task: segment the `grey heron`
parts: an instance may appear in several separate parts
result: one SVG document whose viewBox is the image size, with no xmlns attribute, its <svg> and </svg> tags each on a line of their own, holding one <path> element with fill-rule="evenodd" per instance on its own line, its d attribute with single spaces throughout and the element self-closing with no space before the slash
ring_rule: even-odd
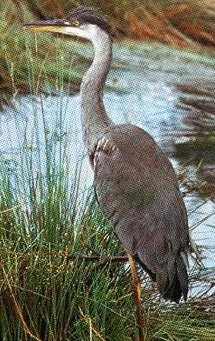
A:
<svg viewBox="0 0 215 341">
<path fill-rule="evenodd" d="M 37 31 L 56 32 L 88 39 L 94 44 L 94 58 L 90 67 L 84 76 L 81 85 L 81 101 L 83 138 L 94 174 L 94 186 L 97 200 L 100 207 L 114 229 L 115 234 L 123 245 L 129 257 L 135 290 L 136 300 L 138 302 L 137 311 L 138 324 L 140 329 L 140 340 L 143 340 L 141 325 L 140 294 L 140 285 L 136 270 L 136 261 L 156 283 L 163 298 L 178 302 L 182 296 L 186 301 L 188 290 L 188 282 L 187 265 L 189 237 L 187 214 L 178 186 L 176 176 L 171 163 L 165 154 L 154 140 L 146 131 L 132 124 L 114 124 L 107 114 L 103 101 L 103 94 L 106 78 L 110 69 L 112 58 L 112 40 L 109 25 L 102 15 L 93 9 L 88 7 L 79 6 L 72 11 L 64 18 L 26 23 L 25 27 Z"/>
</svg>

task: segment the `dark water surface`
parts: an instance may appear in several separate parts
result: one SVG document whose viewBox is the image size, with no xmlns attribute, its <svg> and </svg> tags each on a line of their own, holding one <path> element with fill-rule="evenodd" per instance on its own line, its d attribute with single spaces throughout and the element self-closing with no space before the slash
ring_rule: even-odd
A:
<svg viewBox="0 0 215 341">
<path fill-rule="evenodd" d="M 188 178 L 182 187 L 182 191 L 189 192 L 184 198 L 189 214 L 189 223 L 191 227 L 192 235 L 198 245 L 204 246 L 203 259 L 205 267 L 214 267 L 215 261 L 215 204 L 213 200 L 215 193 L 215 68 L 215 62 L 213 58 L 184 51 L 177 51 L 157 45 L 124 44 L 114 46 L 114 57 L 113 66 L 108 78 L 107 89 L 104 97 L 107 110 L 114 122 L 119 123 L 133 123 L 143 128 L 152 135 L 169 156 L 178 174 L 185 168 Z M 58 143 L 62 139 L 67 145 L 66 158 L 69 162 L 71 181 L 77 162 L 82 160 L 81 190 L 92 185 L 92 173 L 86 158 L 83 159 L 84 151 L 81 136 L 80 111 L 80 95 L 69 96 L 63 95 L 53 97 L 37 97 L 36 100 L 30 97 L 19 97 L 13 100 L 13 108 L 5 107 L 0 116 L 0 150 L 4 159 L 11 163 L 15 161 L 19 163 L 24 154 L 33 151 L 39 141 L 41 148 L 40 158 L 44 158 L 45 146 L 45 136 L 52 136 L 52 140 L 56 142 L 55 152 L 57 156 L 62 155 Z M 85 56 L 92 56 L 92 50 L 88 45 L 80 46 L 80 53 Z M 38 157 L 36 157 L 34 166 L 35 174 L 38 166 Z M 207 282 L 204 288 L 208 288 Z"/>
</svg>

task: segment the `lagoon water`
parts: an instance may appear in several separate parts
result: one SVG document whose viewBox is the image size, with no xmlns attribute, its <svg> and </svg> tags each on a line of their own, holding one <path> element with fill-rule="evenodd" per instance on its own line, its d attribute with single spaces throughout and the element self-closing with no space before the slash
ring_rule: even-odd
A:
<svg viewBox="0 0 215 341">
<path fill-rule="evenodd" d="M 212 58 L 190 52 L 173 50 L 156 44 L 150 45 L 133 43 L 116 45 L 114 49 L 114 61 L 107 83 L 107 88 L 104 98 L 107 111 L 115 123 L 132 123 L 141 127 L 151 134 L 158 143 L 168 154 L 177 173 L 185 166 L 190 179 L 208 181 L 210 186 L 214 186 L 215 178 L 215 153 L 212 146 L 207 143 L 198 145 L 198 138 L 207 137 L 215 133 L 215 62 Z M 80 109 L 80 94 L 72 95 L 61 94 L 57 96 L 39 96 L 35 98 L 31 96 L 13 98 L 12 107 L 4 107 L 0 117 L 0 150 L 2 158 L 12 166 L 21 163 L 26 154 L 34 155 L 33 167 L 36 174 L 44 157 L 47 146 L 47 141 L 54 141 L 55 147 L 52 151 L 57 159 L 61 158 L 62 169 L 67 163 L 71 182 L 78 162 L 82 164 L 81 177 L 81 192 L 92 186 L 93 178 L 92 172 L 85 154 L 81 134 Z M 189 223 L 193 238 L 199 246 L 204 246 L 203 257 L 203 262 L 206 268 L 215 267 L 215 203 L 211 198 L 211 193 L 201 193 L 193 191 L 184 198 L 189 214 Z M 88 45 L 83 45 L 79 52 L 85 56 L 93 55 Z M 67 151 L 65 155 L 60 148 L 60 141 L 67 145 Z M 40 152 L 36 147 L 40 144 Z M 208 284 L 204 283 L 206 290 Z"/>
</svg>

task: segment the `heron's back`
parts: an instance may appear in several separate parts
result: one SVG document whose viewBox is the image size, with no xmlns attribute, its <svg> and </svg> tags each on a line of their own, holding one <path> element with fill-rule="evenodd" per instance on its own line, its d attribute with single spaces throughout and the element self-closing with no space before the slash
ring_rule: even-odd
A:
<svg viewBox="0 0 215 341">
<path fill-rule="evenodd" d="M 150 135 L 138 127 L 131 125 L 120 125 L 111 128 L 102 137 L 98 143 L 96 151 L 94 155 L 95 189 L 100 206 L 113 226 L 116 234 L 129 254 L 135 256 L 143 267 L 157 283 L 162 295 L 178 302 L 182 293 L 186 299 L 188 282 L 185 262 L 189 237 L 186 210 L 177 186 L 177 180 L 171 164 L 166 156 Z"/>
</svg>

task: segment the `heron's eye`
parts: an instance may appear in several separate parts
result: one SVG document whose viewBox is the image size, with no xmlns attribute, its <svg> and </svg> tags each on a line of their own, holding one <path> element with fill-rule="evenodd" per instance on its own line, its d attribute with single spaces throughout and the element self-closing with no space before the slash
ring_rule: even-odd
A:
<svg viewBox="0 0 215 341">
<path fill-rule="evenodd" d="M 76 27 L 80 25 L 80 22 L 78 20 L 74 20 L 72 23 L 75 27 L 76 25 Z"/>
</svg>

